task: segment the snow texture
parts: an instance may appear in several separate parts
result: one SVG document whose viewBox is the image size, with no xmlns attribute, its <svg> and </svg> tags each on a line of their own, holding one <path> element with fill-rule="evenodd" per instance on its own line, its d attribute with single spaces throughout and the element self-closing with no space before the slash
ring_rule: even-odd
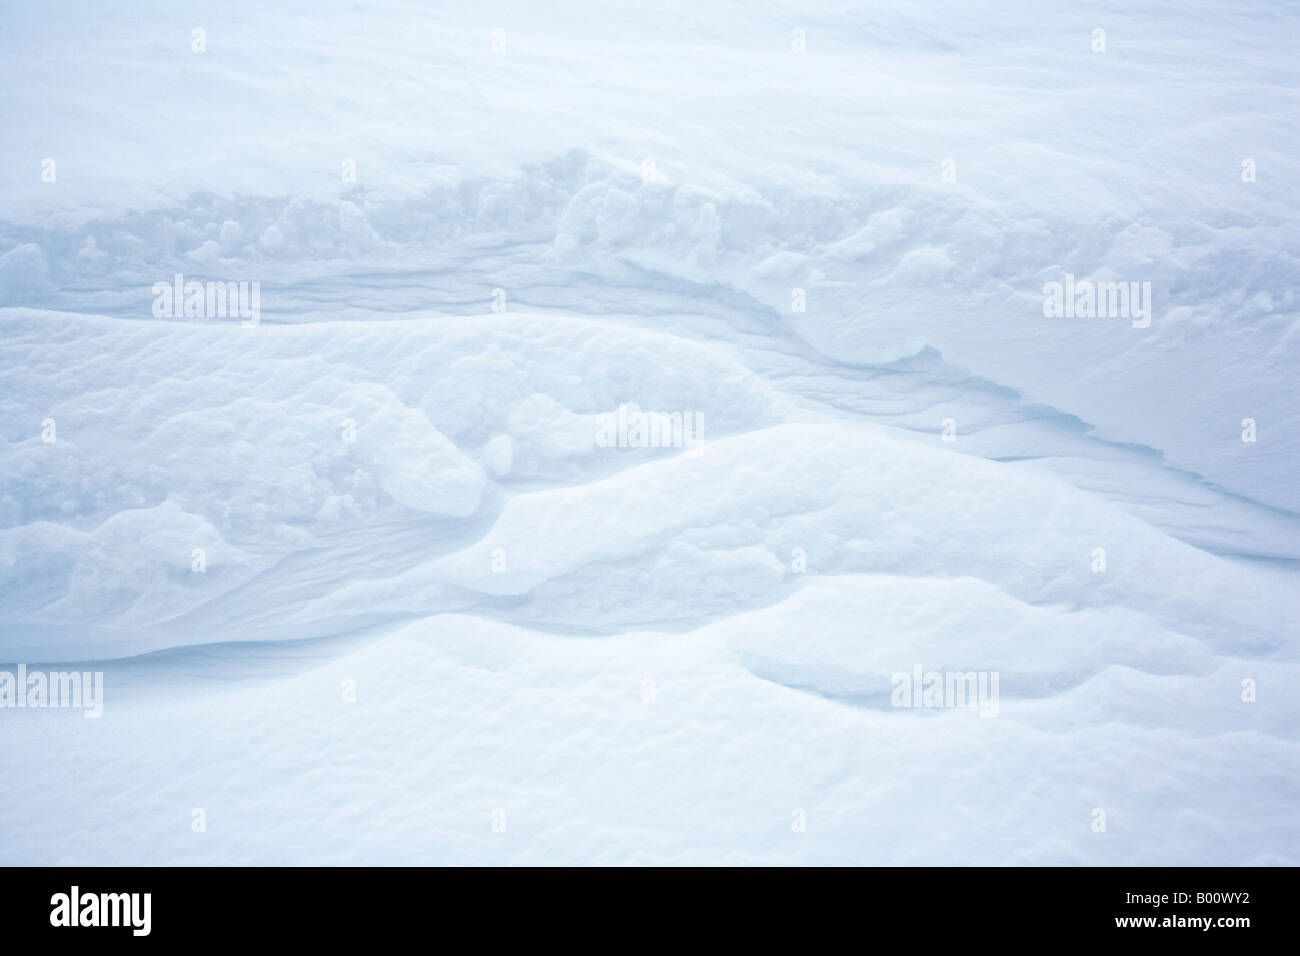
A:
<svg viewBox="0 0 1300 956">
<path fill-rule="evenodd" d="M 1299 864 L 1300 486 L 1300 243 L 1299 10 L 1273 2 L 716 2 L 648 5 L 494 2 L 433 9 L 406 3 L 74 4 L 53 0 L 0 7 L 0 667 L 105 673 L 102 718 L 71 708 L 0 708 L 0 862 L 7 864 Z M 1048 283 L 1149 282 L 1150 320 L 1046 315 Z M 997 708 L 899 706 L 896 676 L 916 669 L 997 675 Z M 183 282 L 258 284 L 256 317 L 157 301 Z M 650 411 L 687 426 L 649 448 L 618 427 Z"/>
</svg>

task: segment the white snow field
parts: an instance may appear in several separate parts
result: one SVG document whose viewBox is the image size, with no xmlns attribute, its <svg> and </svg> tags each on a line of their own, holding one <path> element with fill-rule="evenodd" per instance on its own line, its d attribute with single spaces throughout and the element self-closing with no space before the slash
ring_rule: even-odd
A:
<svg viewBox="0 0 1300 956">
<path fill-rule="evenodd" d="M 1300 864 L 1300 482 L 1300 171 L 1300 8 L 1276 2 L 718 2 L 81 4 L 14 0 L 0 9 L 0 864 Z M 1049 316 L 1046 285 L 1076 281 L 1149 283 L 1148 316 Z M 103 672 L 102 716 L 35 703 L 6 673 Z M 179 274 L 183 283 L 258 283 L 256 316 L 158 305 Z M 645 448 L 610 426 L 643 410 L 679 415 L 694 438 Z M 992 680 L 992 699 L 899 693 L 917 670 Z"/>
</svg>

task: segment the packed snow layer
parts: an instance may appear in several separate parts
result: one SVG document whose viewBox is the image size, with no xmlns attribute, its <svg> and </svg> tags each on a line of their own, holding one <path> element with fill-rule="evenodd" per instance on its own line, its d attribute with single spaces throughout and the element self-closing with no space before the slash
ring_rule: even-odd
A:
<svg viewBox="0 0 1300 956">
<path fill-rule="evenodd" d="M 237 5 L 216 16 L 158 4 L 8 6 L 0 15 L 0 429 L 0 665 L 105 671 L 104 714 L 0 708 L 0 861 L 8 863 L 1296 863 L 1298 512 L 1296 129 L 1295 14 L 1273 4 L 882 4 L 722 4 L 638 12 L 584 3 L 436 11 L 400 4 Z M 1152 283 L 1152 322 L 1044 316 L 1044 284 L 1066 277 Z M 914 669 L 998 674 L 998 711 L 896 707 L 893 679 Z M 158 310 L 156 285 L 185 280 L 260 283 L 259 320 Z M 600 437 L 621 408 L 692 416 L 695 440 L 678 448 L 612 447 Z"/>
<path fill-rule="evenodd" d="M 784 603 L 684 634 L 629 632 L 609 641 L 545 634 L 464 615 L 435 616 L 373 640 L 319 648 L 297 644 L 266 649 L 252 667 L 236 648 L 221 646 L 106 666 L 106 685 L 116 691 L 98 722 L 65 712 L 15 712 L 14 735 L 41 735 L 42 751 L 20 762 L 6 747 L 3 770 L 22 779 L 0 812 L 10 835 L 5 859 L 70 864 L 262 864 L 821 863 L 1196 864 L 1210 857 L 1244 864 L 1295 863 L 1293 797 L 1299 779 L 1294 716 L 1235 704 L 1239 672 L 1255 662 L 1207 653 L 1194 642 L 1093 614 L 1088 621 L 1019 604 L 967 578 L 941 583 L 867 576 L 825 578 Z M 1018 658 L 1017 698 L 1004 697 L 994 720 L 973 710 L 909 711 L 889 707 L 889 670 L 920 651 L 951 664 Z M 1291 664 L 1269 668 L 1279 694 L 1300 672 Z M 1109 808 L 1105 834 L 1089 830 L 1095 807 Z M 1059 650 L 1062 638 L 1097 648 Z M 203 810 L 204 832 L 193 832 L 194 810 Z M 350 681 L 356 702 L 341 699 Z M 807 829 L 792 829 L 800 810 Z"/>
</svg>

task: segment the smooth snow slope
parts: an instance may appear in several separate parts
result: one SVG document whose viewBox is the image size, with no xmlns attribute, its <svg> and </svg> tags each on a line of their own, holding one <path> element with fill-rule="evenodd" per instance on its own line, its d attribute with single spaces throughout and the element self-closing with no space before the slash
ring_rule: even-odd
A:
<svg viewBox="0 0 1300 956">
<path fill-rule="evenodd" d="M 400 3 L 95 6 L 52 2 L 0 10 L 0 666 L 105 671 L 105 713 L 0 708 L 0 863 L 1297 863 L 1299 494 L 1297 490 L 1297 70 L 1291 45 L 1300 15 L 1276 4 L 718 3 L 627 9 L 592 3 L 484 4 L 453 11 Z M 1044 317 L 1042 287 L 1065 276 L 1152 283 L 1153 319 Z M 999 674 L 998 712 L 892 707 L 892 675 L 917 667 Z M 187 279 L 260 282 L 261 321 L 156 316 L 153 286 Z M 695 449 L 601 447 L 599 424 L 622 405 L 699 416 L 704 441 Z"/>
</svg>

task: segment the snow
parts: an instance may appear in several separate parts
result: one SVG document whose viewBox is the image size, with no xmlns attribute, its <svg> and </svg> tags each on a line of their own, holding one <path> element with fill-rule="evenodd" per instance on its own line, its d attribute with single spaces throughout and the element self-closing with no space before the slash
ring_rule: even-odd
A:
<svg viewBox="0 0 1300 956">
<path fill-rule="evenodd" d="M 0 666 L 105 672 L 102 718 L 56 709 L 0 709 L 0 861 L 7 863 L 494 863 L 1295 864 L 1300 600 L 1297 369 L 1296 13 L 1272 4 L 778 3 L 619 8 L 573 0 L 541 7 L 509 1 L 455 11 L 398 3 L 228 4 L 219 12 L 161 3 L 8 5 L 0 16 Z M 1066 278 L 1151 283 L 1153 319 L 1045 317 L 1043 286 Z M 998 710 L 893 707 L 892 677 L 914 669 L 998 674 Z M 157 316 L 153 288 L 183 280 L 259 283 L 259 318 Z M 698 418 L 698 447 L 610 447 L 596 436 L 619 408 Z"/>
</svg>

